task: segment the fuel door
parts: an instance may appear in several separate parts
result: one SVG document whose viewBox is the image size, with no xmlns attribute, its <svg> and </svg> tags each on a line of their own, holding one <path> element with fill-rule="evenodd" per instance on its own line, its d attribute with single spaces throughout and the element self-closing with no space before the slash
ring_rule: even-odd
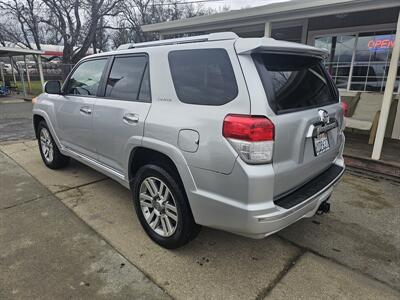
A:
<svg viewBox="0 0 400 300">
<path fill-rule="evenodd" d="M 197 151 L 199 146 L 200 136 L 198 132 L 194 130 L 188 129 L 183 129 L 179 131 L 178 140 L 178 147 L 183 151 L 193 153 Z"/>
</svg>

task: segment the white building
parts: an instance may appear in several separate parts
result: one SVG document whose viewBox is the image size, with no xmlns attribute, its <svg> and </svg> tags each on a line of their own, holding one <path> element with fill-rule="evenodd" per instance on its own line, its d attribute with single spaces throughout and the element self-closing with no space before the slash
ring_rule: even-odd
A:
<svg viewBox="0 0 400 300">
<path fill-rule="evenodd" d="M 373 154 L 373 159 L 380 159 L 384 136 L 394 139 L 400 139 L 400 105 L 399 101 L 400 83 L 399 61 L 400 41 L 399 22 L 400 0 L 293 0 L 288 2 L 278 3 L 198 17 L 143 26 L 144 32 L 158 32 L 161 38 L 185 34 L 200 34 L 223 31 L 232 31 L 243 37 L 272 37 L 278 39 L 304 43 L 327 49 L 330 54 L 329 58 L 326 62 L 326 67 L 338 86 L 342 95 L 357 109 L 358 102 L 354 99 L 366 94 L 374 94 L 379 102 L 380 112 L 376 119 L 376 136 Z"/>
</svg>

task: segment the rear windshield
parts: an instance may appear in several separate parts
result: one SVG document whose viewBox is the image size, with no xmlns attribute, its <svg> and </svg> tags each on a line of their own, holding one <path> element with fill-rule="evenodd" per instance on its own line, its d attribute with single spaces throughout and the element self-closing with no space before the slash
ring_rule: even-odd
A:
<svg viewBox="0 0 400 300">
<path fill-rule="evenodd" d="M 320 59 L 314 57 L 295 55 L 290 55 L 263 53 L 258 53 L 252 55 L 255 62 L 265 90 L 267 97 L 269 103 L 274 112 L 278 114 L 302 110 L 314 107 L 322 106 L 338 102 L 338 96 L 336 90 L 330 78 L 323 67 Z"/>
<path fill-rule="evenodd" d="M 177 95 L 180 101 L 190 104 L 205 105 L 223 105 L 235 99 L 238 94 L 238 89 L 233 69 L 227 51 L 223 49 L 195 49 L 193 50 L 183 50 L 173 51 L 169 53 L 169 62 L 173 81 Z"/>
</svg>

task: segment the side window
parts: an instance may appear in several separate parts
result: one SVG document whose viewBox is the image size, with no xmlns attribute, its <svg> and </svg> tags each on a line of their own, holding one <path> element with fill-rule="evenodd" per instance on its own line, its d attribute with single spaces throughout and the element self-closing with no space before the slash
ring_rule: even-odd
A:
<svg viewBox="0 0 400 300">
<path fill-rule="evenodd" d="M 125 57 L 115 57 L 107 82 L 105 97 L 114 99 L 136 101 L 150 101 L 149 76 L 147 69 L 147 56 L 129 56 Z"/>
<path fill-rule="evenodd" d="M 228 53 L 223 49 L 198 49 L 196 50 L 183 50 L 173 51 L 169 53 L 169 64 L 173 81 L 177 95 L 180 101 L 190 104 L 209 105 L 223 105 L 233 100 L 238 94 L 238 89 L 234 73 Z"/>
<path fill-rule="evenodd" d="M 79 65 L 69 79 L 66 91 L 66 95 L 84 95 L 95 96 L 97 93 L 103 71 L 107 61 L 107 59 L 98 59 L 85 62 Z"/>
</svg>

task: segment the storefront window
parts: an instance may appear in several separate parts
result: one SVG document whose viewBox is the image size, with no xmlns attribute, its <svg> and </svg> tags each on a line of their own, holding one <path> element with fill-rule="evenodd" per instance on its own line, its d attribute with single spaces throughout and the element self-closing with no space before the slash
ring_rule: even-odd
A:
<svg viewBox="0 0 400 300">
<path fill-rule="evenodd" d="M 329 58 L 326 60 L 325 65 L 329 73 L 334 80 L 338 88 L 342 88 L 346 89 L 348 82 L 350 73 L 353 51 L 355 44 L 356 35 L 343 35 L 341 36 L 333 36 L 318 38 L 315 41 L 315 45 L 320 48 L 326 48 L 329 52 Z"/>
<path fill-rule="evenodd" d="M 392 51 L 394 43 L 394 32 L 368 32 L 355 35 L 340 35 L 319 37 L 315 39 L 315 46 L 319 48 L 324 48 L 328 50 L 330 54 L 325 64 L 328 71 L 340 89 L 346 89 L 350 83 L 350 90 L 383 92 L 385 88 Z M 398 90 L 400 73 L 398 71 L 395 89 L 396 93 Z M 351 67 L 353 60 L 353 69 Z"/>
</svg>

